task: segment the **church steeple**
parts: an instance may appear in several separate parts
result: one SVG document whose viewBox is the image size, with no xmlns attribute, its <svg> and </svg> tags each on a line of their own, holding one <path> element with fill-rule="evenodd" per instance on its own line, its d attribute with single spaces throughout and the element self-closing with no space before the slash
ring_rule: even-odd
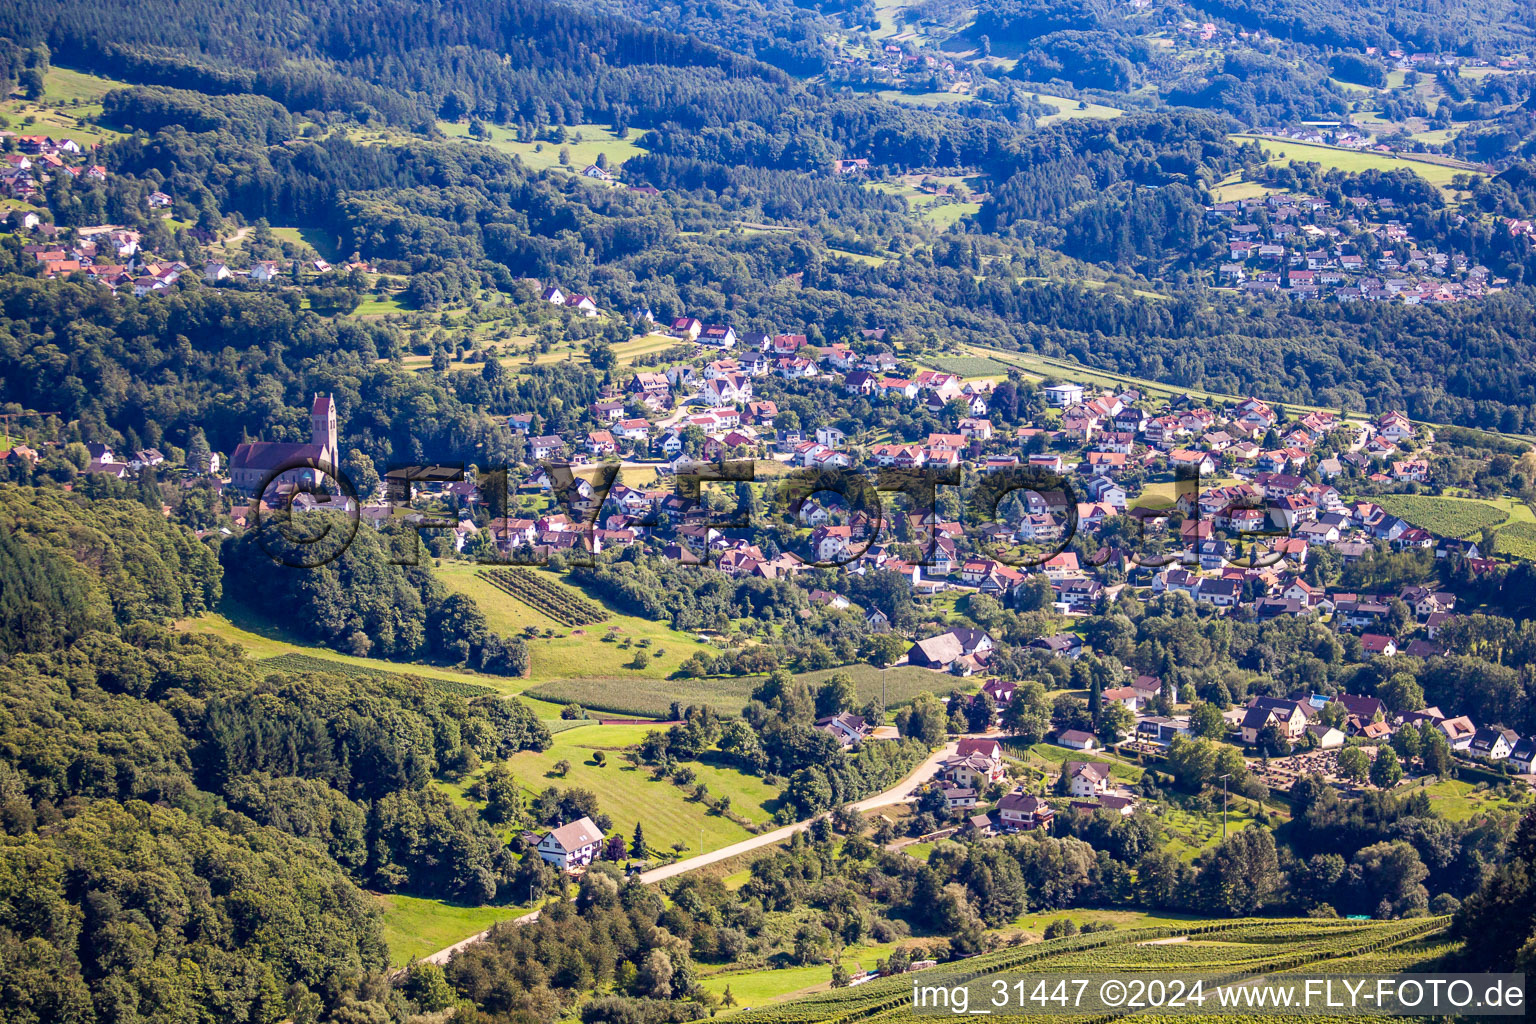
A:
<svg viewBox="0 0 1536 1024">
<path fill-rule="evenodd" d="M 321 459 L 334 467 L 339 465 L 338 431 L 335 403 L 332 396 L 316 393 L 311 410 L 312 444 L 321 449 Z"/>
</svg>

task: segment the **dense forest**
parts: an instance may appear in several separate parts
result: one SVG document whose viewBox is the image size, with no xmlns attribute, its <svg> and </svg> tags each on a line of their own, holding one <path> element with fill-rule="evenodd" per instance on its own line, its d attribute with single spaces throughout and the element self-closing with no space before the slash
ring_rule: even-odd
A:
<svg viewBox="0 0 1536 1024">
<path fill-rule="evenodd" d="M 87 500 L 58 490 L 0 489 L 0 543 L 5 547 L 0 676 L 0 777 L 5 837 L 0 848 L 0 943 L 9 962 L 29 965 L 6 980 L 8 1012 L 27 1006 L 28 1021 L 188 1019 L 194 1009 L 233 1020 L 274 1021 L 315 994 L 329 1004 L 385 959 L 376 909 L 361 888 L 483 902 L 508 895 L 521 869 L 483 819 L 453 804 L 431 781 L 550 743 L 548 732 L 521 702 L 508 698 L 454 695 L 413 677 L 299 675 L 264 671 L 237 646 L 166 626 L 218 599 L 222 574 L 214 551 L 136 500 Z"/>
</svg>

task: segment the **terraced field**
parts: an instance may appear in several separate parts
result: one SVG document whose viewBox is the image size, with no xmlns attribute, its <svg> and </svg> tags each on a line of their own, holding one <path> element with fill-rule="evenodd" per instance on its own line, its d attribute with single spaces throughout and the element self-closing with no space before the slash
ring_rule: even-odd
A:
<svg viewBox="0 0 1536 1024">
<path fill-rule="evenodd" d="M 931 976 L 947 985 L 982 978 L 1000 971 L 1103 973 L 1127 974 L 1183 968 L 1236 979 L 1257 974 L 1300 970 L 1343 971 L 1360 964 L 1410 964 L 1420 962 L 1437 947 L 1434 940 L 1450 923 L 1446 917 L 1387 922 L 1307 919 L 1218 921 L 1090 934 L 986 953 L 945 969 L 933 969 Z M 916 1024 L 934 1017 L 912 1008 L 913 977 L 901 975 L 796 1001 L 732 1015 L 733 1022 L 773 1024 L 851 1024 L 857 1020 L 877 1024 Z M 1181 941 L 1150 944 L 1164 938 Z"/>
</svg>

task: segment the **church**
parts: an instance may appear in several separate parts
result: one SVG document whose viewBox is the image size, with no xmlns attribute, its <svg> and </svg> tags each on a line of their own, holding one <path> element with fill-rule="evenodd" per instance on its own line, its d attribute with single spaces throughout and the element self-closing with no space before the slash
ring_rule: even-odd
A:
<svg viewBox="0 0 1536 1024">
<path fill-rule="evenodd" d="M 338 430 L 335 401 L 331 396 L 315 394 L 311 410 L 311 442 L 307 444 L 278 442 L 256 442 L 242 443 L 235 449 L 231 461 L 231 485 L 235 488 L 250 493 L 257 491 L 269 474 L 280 467 L 289 466 L 271 483 L 279 485 L 297 486 L 303 483 L 315 483 L 325 474 L 317 474 L 311 469 L 293 465 L 300 462 L 310 465 L 339 466 Z"/>
</svg>

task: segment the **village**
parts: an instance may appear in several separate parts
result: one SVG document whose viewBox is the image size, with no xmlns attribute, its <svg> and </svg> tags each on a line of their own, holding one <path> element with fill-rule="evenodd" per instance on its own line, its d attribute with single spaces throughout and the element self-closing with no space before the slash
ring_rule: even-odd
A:
<svg viewBox="0 0 1536 1024">
<path fill-rule="evenodd" d="M 1069 627 L 1027 644 L 1039 657 L 1075 659 L 1086 651 L 1071 622 L 1103 612 L 1126 593 L 1148 599 L 1181 594 L 1209 616 L 1314 618 L 1336 632 L 1350 659 L 1433 658 L 1446 652 L 1441 633 L 1458 620 L 1455 594 L 1422 584 L 1364 593 L 1327 584 L 1316 563 L 1337 566 L 1407 552 L 1483 575 L 1501 567 L 1471 538 L 1438 535 L 1350 491 L 1415 493 L 1433 486 L 1438 451 L 1433 431 L 1396 410 L 1365 418 L 1318 410 L 1294 414 L 1255 398 L 1223 402 L 1186 395 L 1160 398 L 1052 379 L 1037 386 L 1027 424 L 1001 430 L 988 415 L 1000 384 L 920 367 L 892 353 L 885 331 L 869 329 L 847 342 L 813 346 L 803 334 L 771 334 L 680 316 L 653 330 L 696 346 L 694 359 L 627 375 L 587 411 L 592 427 L 579 437 L 540 433 L 537 414 L 515 414 L 508 424 L 525 442 L 529 468 L 498 498 L 471 479 L 421 472 L 390 481 L 391 499 L 363 493 L 350 509 L 371 526 L 430 519 L 447 528 L 452 551 L 537 560 L 598 555 L 632 545 L 738 578 L 817 579 L 828 566 L 853 575 L 894 574 L 923 599 L 985 595 L 1011 606 L 1048 586 L 1048 609 Z M 990 523 L 910 507 L 887 517 L 852 509 L 829 492 L 808 496 L 794 509 L 794 546 L 767 551 L 744 530 L 718 527 L 713 514 L 669 482 L 727 460 L 760 461 L 778 472 L 879 473 L 882 469 L 956 471 L 969 484 L 1018 473 L 1024 486 Z M 1530 772 L 1536 741 L 1448 709 L 1386 706 L 1378 700 L 1301 694 L 1224 708 L 1220 739 L 1240 744 L 1269 785 L 1285 789 L 1308 759 L 1345 785 L 1336 751 L 1349 744 L 1386 745 L 1397 729 L 1431 723 L 1455 756 Z M 337 410 L 330 396 L 315 396 L 310 445 L 254 442 L 209 462 L 199 479 L 227 489 L 237 526 L 275 508 L 335 509 L 305 491 L 324 474 L 292 465 L 337 466 Z M 1141 675 L 1098 695 L 1131 711 L 1118 734 L 1058 728 L 1053 741 L 1079 751 L 1105 748 L 1156 755 L 1193 732 L 1188 707 L 1158 679 Z M 910 442 L 852 437 L 834 426 L 786 427 L 772 398 L 787 390 L 830 404 L 862 399 L 954 417 L 953 430 Z M 995 642 L 984 630 L 962 628 L 912 641 L 897 664 L 926 668 L 958 685 L 980 677 L 1001 718 L 1015 685 L 988 675 Z M 122 479 L 167 465 L 157 449 L 125 454 L 91 444 L 88 471 Z M 939 774 L 952 808 L 967 809 L 981 798 L 962 764 Z M 880 724 L 845 715 L 820 724 L 847 745 L 870 739 Z M 1050 807 L 1020 792 L 995 826 L 1031 827 L 1025 806 L 1048 821 Z M 1124 810 L 1136 799 L 1084 778 L 1074 796 Z M 603 466 L 650 471 L 656 483 L 633 487 L 591 474 Z M 584 297 L 550 285 L 540 299 L 581 316 Z M 847 609 L 849 598 L 817 584 L 811 602 Z M 6 457 L 11 464 L 38 459 L 37 449 L 17 444 Z M 1148 550 L 1126 544 L 1125 522 L 1134 523 Z M 874 633 L 892 627 L 872 608 L 864 624 Z M 1290 758 L 1267 756 L 1281 739 Z"/>
<path fill-rule="evenodd" d="M 1396 201 L 1386 197 L 1349 196 L 1342 216 L 1326 200 L 1309 195 L 1277 194 L 1263 198 L 1217 202 L 1206 207 L 1206 219 L 1225 226 L 1226 255 L 1217 268 L 1217 283 L 1248 295 L 1292 298 L 1296 300 L 1331 298 L 1340 302 L 1398 301 L 1407 304 L 1456 302 L 1485 296 L 1509 283 L 1462 255 L 1419 246 L 1409 225 L 1396 217 Z M 1505 219 L 1504 228 L 1514 235 L 1529 233 L 1529 224 Z"/>
</svg>

